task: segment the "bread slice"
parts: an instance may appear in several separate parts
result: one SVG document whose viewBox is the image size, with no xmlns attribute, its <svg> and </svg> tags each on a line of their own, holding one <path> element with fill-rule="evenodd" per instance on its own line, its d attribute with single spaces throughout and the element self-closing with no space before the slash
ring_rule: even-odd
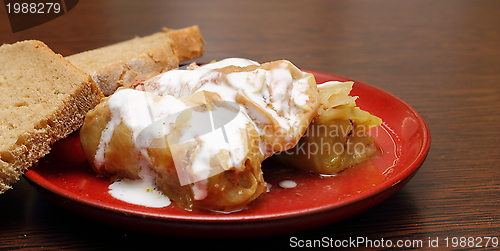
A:
<svg viewBox="0 0 500 251">
<path fill-rule="evenodd" d="M 42 42 L 34 40 L 29 40 L 0 46 L 0 165 L 0 193 L 4 192 L 35 162 L 49 152 L 51 144 L 78 129 L 82 124 L 86 113 L 97 104 L 103 96 L 98 87 L 89 75 L 78 69 L 60 55 L 56 54 Z"/>
<path fill-rule="evenodd" d="M 202 56 L 204 52 L 204 40 L 201 34 L 199 27 L 197 25 L 181 29 L 175 29 L 163 28 L 163 32 L 167 34 L 167 36 L 173 40 L 174 44 L 174 51 L 176 51 L 179 61 L 179 62 L 183 62 L 189 60 Z"/>
<path fill-rule="evenodd" d="M 203 45 L 204 41 L 197 26 L 178 30 L 166 29 L 162 32 L 155 33 L 151 35 L 142 37 L 138 37 L 112 45 L 79 53 L 65 58 L 78 68 L 91 75 L 102 91 L 106 95 L 111 95 L 118 88 L 122 86 L 129 87 L 135 78 L 141 75 L 145 75 L 158 74 L 179 67 L 179 62 L 191 59 L 199 56 L 203 54 L 204 49 Z"/>
</svg>

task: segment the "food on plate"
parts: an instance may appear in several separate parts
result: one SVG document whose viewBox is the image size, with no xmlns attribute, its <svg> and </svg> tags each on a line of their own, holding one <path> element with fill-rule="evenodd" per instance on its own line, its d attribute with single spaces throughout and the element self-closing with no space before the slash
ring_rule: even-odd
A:
<svg viewBox="0 0 500 251">
<path fill-rule="evenodd" d="M 178 68 L 180 62 L 192 59 L 201 56 L 204 51 L 204 41 L 199 30 L 198 26 L 194 26 L 176 30 L 166 28 L 162 31 L 148 36 L 138 37 L 112 45 L 79 53 L 65 58 L 78 68 L 91 75 L 102 91 L 106 95 L 110 95 L 119 87 L 124 86 L 126 87 L 133 83 L 137 76 L 147 74 L 152 76 L 169 70 Z"/>
<path fill-rule="evenodd" d="M 96 173 L 109 176 L 113 179 L 151 179 L 159 190 L 185 209 L 200 209 L 223 212 L 230 212 L 243 209 L 266 191 L 266 183 L 262 176 L 261 162 L 275 153 L 292 148 L 302 136 L 319 108 L 319 95 L 313 75 L 301 71 L 290 62 L 283 60 L 260 64 L 251 60 L 231 58 L 186 70 L 171 70 L 136 85 L 135 89 L 123 88 L 106 98 L 88 114 L 80 133 L 82 148 Z"/>
<path fill-rule="evenodd" d="M 367 160 L 377 151 L 374 141 L 376 137 L 368 133 L 370 129 L 383 123 L 381 119 L 357 107 L 355 101 L 357 97 L 353 97 L 349 95 L 352 88 L 353 82 L 349 81 L 345 82 L 331 81 L 318 85 L 320 100 L 320 106 L 316 116 L 311 123 L 307 131 L 295 148 L 289 150 L 276 155 L 277 159 L 290 164 L 300 169 L 310 172 L 322 174 L 335 174 L 340 172 L 347 168 Z"/>
<path fill-rule="evenodd" d="M 237 102 L 243 108 L 259 130 L 264 141 L 263 153 L 267 158 L 278 151 L 283 151 L 294 146 L 306 130 L 319 105 L 318 99 L 319 95 L 313 74 L 303 72 L 287 60 L 281 60 L 260 64 L 254 61 L 238 58 L 229 58 L 199 67 L 195 67 L 191 70 L 174 70 L 152 78 L 134 86 L 134 88 L 162 96 L 171 95 L 177 98 L 181 98 L 198 91 L 216 92 L 225 101 Z"/>
<path fill-rule="evenodd" d="M 104 97 L 98 87 L 88 74 L 76 68 L 61 56 L 55 53 L 42 42 L 34 40 L 30 40 L 9 44 L 5 44 L 0 47 L 0 152 L 0 193 L 4 192 L 35 162 L 49 152 L 51 144 L 78 129 L 82 124 L 86 113 L 98 103 Z"/>
</svg>

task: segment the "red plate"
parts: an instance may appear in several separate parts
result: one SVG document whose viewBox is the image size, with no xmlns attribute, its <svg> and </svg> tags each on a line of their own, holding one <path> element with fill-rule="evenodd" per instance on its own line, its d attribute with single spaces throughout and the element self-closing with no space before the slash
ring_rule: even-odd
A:
<svg viewBox="0 0 500 251">
<path fill-rule="evenodd" d="M 187 212 L 173 205 L 163 208 L 150 208 L 131 204 L 115 199 L 108 194 L 109 180 L 97 177 L 92 171 L 81 150 L 78 132 L 54 144 L 53 151 L 25 174 L 29 181 L 46 196 L 62 206 L 90 218 L 122 227 L 161 234 L 197 237 L 239 237 L 262 236 L 298 231 L 325 225 L 355 215 L 383 201 L 400 189 L 412 178 L 427 155 L 430 144 L 430 136 L 428 128 L 421 116 L 405 102 L 382 90 L 356 80 L 351 94 L 361 97 L 356 101 L 359 106 L 384 120 L 384 124 L 371 132 L 379 136 L 376 141 L 382 152 L 370 161 L 345 171 L 335 177 L 323 177 L 285 169 L 271 159 L 266 161 L 263 166 L 266 181 L 272 185 L 270 192 L 252 203 L 250 209 L 230 214 L 219 214 L 207 212 Z M 345 81 L 350 79 L 331 74 L 307 70 L 314 74 L 318 83 L 333 80 Z M 293 180 L 299 185 L 295 188 L 283 189 L 277 184 L 283 180 Z"/>
</svg>

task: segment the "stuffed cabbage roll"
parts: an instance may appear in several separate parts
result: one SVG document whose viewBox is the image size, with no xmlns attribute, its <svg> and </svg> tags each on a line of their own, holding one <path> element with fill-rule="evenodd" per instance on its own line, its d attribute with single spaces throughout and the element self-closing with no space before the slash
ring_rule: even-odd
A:
<svg viewBox="0 0 500 251">
<path fill-rule="evenodd" d="M 296 147 L 276 155 L 279 160 L 285 162 L 305 171 L 322 174 L 336 174 L 347 168 L 367 160 L 377 151 L 376 147 L 374 143 L 375 137 L 368 134 L 370 129 L 381 124 L 381 119 L 357 107 L 355 102 L 356 97 L 348 96 L 352 88 L 353 82 L 344 82 L 332 81 L 318 85 L 320 100 L 320 107 L 318 110 L 317 115 L 310 124 L 306 132 L 299 142 Z"/>
<path fill-rule="evenodd" d="M 260 65 L 252 61 L 230 59 L 189 70 L 176 70 L 167 72 L 137 85 L 132 89 L 121 89 L 105 99 L 88 114 L 80 132 L 82 147 L 94 170 L 113 179 L 152 179 L 156 188 L 186 210 L 199 209 L 224 212 L 240 211 L 266 191 L 266 183 L 262 176 L 261 161 L 279 151 L 284 151 L 294 146 L 304 133 L 319 108 L 319 96 L 314 77 L 310 74 L 302 72 L 288 61 L 278 61 Z"/>
</svg>

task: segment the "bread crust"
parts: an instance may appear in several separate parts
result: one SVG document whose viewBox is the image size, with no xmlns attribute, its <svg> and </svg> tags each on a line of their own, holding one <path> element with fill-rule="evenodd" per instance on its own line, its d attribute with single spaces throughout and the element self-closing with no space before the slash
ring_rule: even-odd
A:
<svg viewBox="0 0 500 251">
<path fill-rule="evenodd" d="M 182 29 L 177 29 L 162 28 L 169 38 L 173 40 L 174 49 L 176 52 L 180 63 L 189 60 L 202 56 L 204 52 L 204 44 L 205 42 L 201 34 L 199 27 L 197 25 L 189 27 Z"/>
<path fill-rule="evenodd" d="M 198 25 L 186 28 L 177 30 L 165 28 L 162 32 L 158 32 L 145 37 L 138 37 L 104 47 L 79 53 L 66 57 L 71 63 L 91 76 L 105 95 L 109 96 L 120 87 L 130 87 L 137 77 L 143 75 L 155 75 L 170 70 L 178 68 L 180 62 L 198 57 L 202 55 L 204 51 L 204 41 L 199 30 Z"/>
<path fill-rule="evenodd" d="M 61 56 L 55 53 L 41 41 L 29 40 L 12 44 L 8 44 L 0 46 L 0 92 L 2 96 L 0 118 L 0 194 L 11 188 L 11 184 L 18 180 L 27 169 L 50 151 L 50 146 L 56 141 L 65 137 L 79 128 L 82 124 L 87 112 L 100 102 L 104 95 L 89 75 L 75 67 Z"/>
</svg>

